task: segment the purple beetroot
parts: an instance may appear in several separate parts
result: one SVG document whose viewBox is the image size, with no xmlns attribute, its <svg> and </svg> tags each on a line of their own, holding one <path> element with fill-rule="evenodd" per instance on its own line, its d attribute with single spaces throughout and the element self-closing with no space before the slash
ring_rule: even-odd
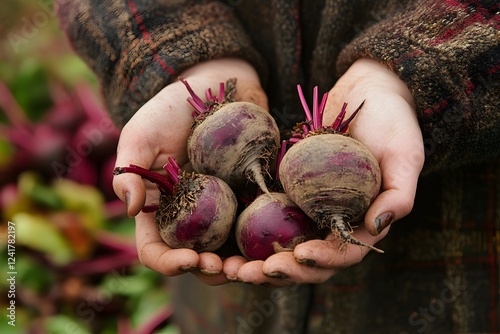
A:
<svg viewBox="0 0 500 334">
<path fill-rule="evenodd" d="M 328 228 L 343 242 L 368 247 L 379 252 L 383 251 L 361 242 L 352 236 L 352 224 L 361 220 L 373 201 L 380 192 L 381 182 L 381 172 L 377 161 L 366 147 L 358 141 L 350 137 L 346 133 L 349 123 L 363 105 L 358 108 L 348 120 L 343 120 L 346 111 L 347 103 L 331 127 L 322 125 L 322 117 L 327 95 L 325 94 L 322 101 L 318 104 L 317 87 L 314 91 L 314 107 L 312 115 L 308 108 L 299 85 L 299 95 L 306 114 L 307 121 L 295 127 L 295 133 L 289 142 L 293 144 L 282 158 L 279 164 L 279 176 L 286 194 L 310 217 L 317 223 L 320 228 Z"/>
<path fill-rule="evenodd" d="M 217 177 L 206 175 L 181 171 L 174 159 L 169 158 L 169 162 L 164 166 L 167 176 L 135 165 L 127 167 L 115 167 L 114 175 L 125 173 L 134 173 L 156 184 L 160 191 L 159 204 L 145 207 L 144 211 L 156 210 L 156 221 L 159 232 L 166 244 L 173 248 L 189 248 L 199 252 L 214 251 L 221 247 L 228 238 L 236 217 L 237 203 L 236 197 L 228 185 Z"/>
<path fill-rule="evenodd" d="M 199 173 L 217 176 L 226 182 L 233 188 L 244 186 L 248 180 L 255 182 L 265 192 L 269 192 L 265 183 L 265 175 L 269 175 L 270 163 L 275 157 L 278 150 L 280 133 L 275 121 L 269 113 L 258 105 L 247 102 L 233 102 L 229 95 L 225 93 L 225 86 L 221 82 L 218 96 L 213 95 L 210 89 L 206 91 L 206 102 L 196 95 L 185 80 L 180 79 L 186 86 L 190 94 L 188 100 L 195 109 L 193 127 L 192 132 L 188 140 L 188 157 L 193 169 Z M 234 80 L 227 82 L 234 86 Z"/>
<path fill-rule="evenodd" d="M 269 194 L 263 194 L 256 198 L 239 216 L 236 223 L 236 241 L 240 250 L 245 257 L 250 260 L 264 260 L 276 253 L 282 251 L 292 251 L 296 245 L 305 241 L 316 238 L 320 238 L 321 232 L 310 218 L 296 205 L 290 200 L 286 194 L 273 192 Z"/>
</svg>

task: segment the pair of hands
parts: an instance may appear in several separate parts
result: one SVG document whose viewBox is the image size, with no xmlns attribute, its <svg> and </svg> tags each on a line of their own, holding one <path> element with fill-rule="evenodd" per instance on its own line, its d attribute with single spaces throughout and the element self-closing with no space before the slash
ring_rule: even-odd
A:
<svg viewBox="0 0 500 334">
<path fill-rule="evenodd" d="M 370 59 L 360 59 L 354 63 L 330 91 L 325 113 L 325 124 L 331 124 L 345 101 L 349 104 L 348 110 L 352 111 L 365 99 L 366 104 L 350 125 L 350 135 L 364 144 L 378 160 L 382 173 L 382 190 L 366 214 L 364 223 L 355 229 L 353 236 L 366 244 L 373 245 L 385 237 L 392 222 L 407 215 L 413 206 L 417 182 L 424 160 L 423 140 L 414 109 L 412 96 L 406 86 L 397 76 L 380 64 Z M 154 213 L 144 213 L 140 211 L 144 204 L 158 203 L 158 190 L 154 185 L 133 174 L 123 174 L 115 177 L 113 183 L 116 194 L 127 203 L 128 216 L 136 216 L 136 240 L 139 258 L 144 265 L 167 276 L 174 276 L 190 272 L 208 285 L 218 285 L 235 281 L 276 286 L 285 286 L 301 283 L 320 283 L 326 281 L 339 270 L 361 261 L 368 252 L 369 248 L 349 245 L 341 250 L 339 243 L 331 233 L 323 240 L 311 240 L 298 245 L 293 252 L 281 252 L 270 257 L 265 261 L 249 261 L 240 256 L 233 256 L 223 260 L 216 254 L 207 252 L 199 254 L 190 249 L 172 249 L 165 244 L 157 231 Z M 118 147 L 117 166 L 139 165 L 145 168 L 160 171 L 170 155 L 182 165 L 187 163 L 186 144 L 192 121 L 192 107 L 186 102 L 187 92 L 183 84 L 177 81 L 168 85 L 138 111 L 122 130 Z M 268 110 L 267 99 L 260 85 L 258 76 L 252 67 L 244 61 L 236 59 L 221 59 L 199 64 L 181 74 L 199 95 L 209 86 L 217 93 L 219 82 L 224 82 L 232 76 L 238 79 L 236 100 L 255 102 Z"/>
</svg>

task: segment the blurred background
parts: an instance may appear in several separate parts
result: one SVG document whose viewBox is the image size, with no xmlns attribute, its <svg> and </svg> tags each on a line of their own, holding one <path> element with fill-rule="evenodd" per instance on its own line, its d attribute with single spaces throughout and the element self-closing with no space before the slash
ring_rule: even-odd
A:
<svg viewBox="0 0 500 334">
<path fill-rule="evenodd" d="M 166 279 L 139 264 L 134 244 L 134 220 L 126 217 L 124 204 L 114 195 L 111 182 L 119 133 L 105 112 L 95 77 L 86 66 L 71 50 L 54 17 L 52 0 L 2 0 L 0 11 L 0 189 L 1 221 L 0 230 L 1 304 L 0 333 L 179 333 L 171 321 L 172 312 Z"/>
</svg>

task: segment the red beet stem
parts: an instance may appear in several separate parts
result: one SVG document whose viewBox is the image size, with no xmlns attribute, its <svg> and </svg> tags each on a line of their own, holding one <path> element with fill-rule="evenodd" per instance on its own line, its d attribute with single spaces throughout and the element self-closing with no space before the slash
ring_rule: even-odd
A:
<svg viewBox="0 0 500 334">
<path fill-rule="evenodd" d="M 161 174 L 144 168 L 136 165 L 131 164 L 129 167 L 115 167 L 113 174 L 118 175 L 125 173 L 133 173 L 139 175 L 143 178 L 148 180 L 156 184 L 161 192 L 165 194 L 172 194 L 174 189 L 174 185 L 179 181 L 177 177 L 177 182 L 173 180 L 170 174 L 167 176 Z"/>
<path fill-rule="evenodd" d="M 168 176 L 172 181 L 174 185 L 178 183 L 179 183 L 179 168 L 175 162 L 174 161 L 175 165 L 169 162 L 163 166 L 163 168 L 167 173 Z"/>
<path fill-rule="evenodd" d="M 300 101 L 304 110 L 306 117 L 306 121 L 308 122 L 312 121 L 312 118 L 311 113 L 307 104 L 307 102 L 304 96 L 302 89 L 300 85 L 297 85 L 298 94 L 299 94 Z"/>
<path fill-rule="evenodd" d="M 350 123 L 354 118 L 359 111 L 360 111 L 364 104 L 366 100 L 363 100 L 363 101 L 348 119 L 342 122 L 339 127 L 338 131 L 342 133 L 345 133 L 347 130 Z"/>
<path fill-rule="evenodd" d="M 225 97 L 225 87 L 224 83 L 221 82 L 219 85 L 219 98 L 217 102 L 222 103 L 224 101 Z"/>
<path fill-rule="evenodd" d="M 185 85 L 190 95 L 187 100 L 195 109 L 194 117 L 201 114 L 209 112 L 213 109 L 214 104 L 220 103 L 224 102 L 225 98 L 225 84 L 221 82 L 219 85 L 219 92 L 218 96 L 214 95 L 209 87 L 205 92 L 205 97 L 208 102 L 204 102 L 194 91 L 187 81 L 180 77 L 178 79 Z"/>
<path fill-rule="evenodd" d="M 304 110 L 306 121 L 301 127 L 302 133 L 294 133 L 292 139 L 289 140 L 290 143 L 294 143 L 308 136 L 309 133 L 321 129 L 332 129 L 339 133 L 346 133 L 350 123 L 363 106 L 365 102 L 364 100 L 347 120 L 344 120 L 347 109 L 347 103 L 344 103 L 342 109 L 333 123 L 329 126 L 322 126 L 324 111 L 329 93 L 324 93 L 321 102 L 318 103 L 318 86 L 314 87 L 313 92 L 313 111 L 312 115 L 305 99 L 301 86 L 297 85 L 298 92 L 300 101 Z"/>
<path fill-rule="evenodd" d="M 148 205 L 144 205 L 142 209 L 141 210 L 142 212 L 147 213 L 155 212 L 159 209 L 159 205 L 157 204 L 152 204 Z"/>
<path fill-rule="evenodd" d="M 168 157 L 168 163 L 173 166 L 176 169 L 177 175 L 179 172 L 180 167 L 176 161 L 173 157 Z"/>
<path fill-rule="evenodd" d="M 211 88 L 208 88 L 205 92 L 205 97 L 207 101 L 213 100 L 215 98 L 213 94 L 212 95 L 212 91 Z"/>
<path fill-rule="evenodd" d="M 312 115 L 313 121 L 313 128 L 314 130 L 320 128 L 321 126 L 319 117 L 318 104 L 318 88 L 317 86 L 313 88 L 313 117 Z"/>
<path fill-rule="evenodd" d="M 206 107 L 202 106 L 201 106 L 198 104 L 196 102 L 192 97 L 188 97 L 187 100 L 195 109 L 195 112 L 192 114 L 195 116 L 203 113 L 206 112 Z"/>
<path fill-rule="evenodd" d="M 319 112 L 318 117 L 320 126 L 322 126 L 322 123 L 324 111 L 328 97 L 328 92 L 327 92 L 323 94 L 323 97 L 319 108 Z"/>
<path fill-rule="evenodd" d="M 189 99 L 188 97 L 188 102 L 200 113 L 206 112 L 210 110 L 210 108 L 205 103 L 193 90 L 187 81 L 180 77 L 178 79 L 184 84 L 190 95 Z"/>
<path fill-rule="evenodd" d="M 345 116 L 348 104 L 345 101 L 340 112 L 335 120 L 331 126 L 335 131 L 338 131 L 339 126 L 340 126 Z"/>
</svg>

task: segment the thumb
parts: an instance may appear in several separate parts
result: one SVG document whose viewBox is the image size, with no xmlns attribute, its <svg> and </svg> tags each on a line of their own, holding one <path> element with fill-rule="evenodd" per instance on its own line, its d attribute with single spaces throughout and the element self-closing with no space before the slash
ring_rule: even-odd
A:
<svg viewBox="0 0 500 334">
<path fill-rule="evenodd" d="M 416 141 L 413 145 L 398 146 L 397 148 L 387 148 L 386 153 L 382 158 L 380 162 L 380 166 L 382 173 L 382 191 L 377 197 L 370 207 L 365 216 L 365 225 L 370 234 L 375 236 L 380 234 L 385 228 L 395 221 L 409 214 L 413 207 L 418 179 L 420 173 L 424 162 L 424 157 L 423 148 L 420 142 Z"/>
<path fill-rule="evenodd" d="M 137 124 L 130 122 L 122 129 L 117 150 L 117 158 L 115 167 L 125 167 L 133 164 L 138 165 L 149 170 L 158 152 L 152 152 L 152 147 L 148 144 L 146 136 L 140 134 L 144 132 L 137 128 Z M 128 216 L 131 217 L 135 216 L 140 212 L 144 205 L 146 200 L 146 189 L 142 178 L 138 175 L 130 173 L 124 173 L 119 175 L 115 175 L 113 179 L 113 187 L 116 194 L 120 199 L 126 203 Z"/>
</svg>

